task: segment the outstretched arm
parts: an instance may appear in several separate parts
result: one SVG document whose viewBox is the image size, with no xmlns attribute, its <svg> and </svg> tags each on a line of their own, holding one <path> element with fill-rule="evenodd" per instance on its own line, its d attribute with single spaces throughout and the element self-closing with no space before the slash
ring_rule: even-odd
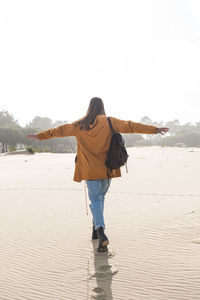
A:
<svg viewBox="0 0 200 300">
<path fill-rule="evenodd" d="M 140 123 L 138 123 L 130 121 L 126 121 L 111 117 L 111 119 L 110 117 L 114 129 L 116 132 L 125 133 L 131 133 L 150 134 L 154 134 L 161 133 L 161 134 L 165 133 L 170 129 L 168 128 L 158 128 L 152 125 L 148 125 Z"/>
<path fill-rule="evenodd" d="M 51 128 L 47 130 L 34 134 L 27 135 L 27 139 L 28 138 L 35 140 L 37 139 L 42 140 L 50 139 L 54 137 L 63 137 L 72 136 L 76 136 L 77 128 L 72 124 L 66 124 L 53 128 Z"/>
</svg>

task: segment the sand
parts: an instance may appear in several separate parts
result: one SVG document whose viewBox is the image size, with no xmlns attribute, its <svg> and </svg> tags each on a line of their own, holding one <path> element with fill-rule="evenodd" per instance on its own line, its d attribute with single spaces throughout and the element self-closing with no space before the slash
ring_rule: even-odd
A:
<svg viewBox="0 0 200 300">
<path fill-rule="evenodd" d="M 74 160 L 75 154 L 57 154 L 43 153 L 32 155 L 0 155 L 0 300 L 71 300 L 103 299 L 138 300 L 187 300 L 200 299 L 200 148 L 137 147 L 129 148 L 128 175 L 123 167 L 123 178 L 113 179 L 105 204 L 106 232 L 110 240 L 108 253 L 97 253 L 97 241 L 91 242 L 91 214 L 86 216 L 84 190 L 84 183 L 73 183 Z"/>
</svg>

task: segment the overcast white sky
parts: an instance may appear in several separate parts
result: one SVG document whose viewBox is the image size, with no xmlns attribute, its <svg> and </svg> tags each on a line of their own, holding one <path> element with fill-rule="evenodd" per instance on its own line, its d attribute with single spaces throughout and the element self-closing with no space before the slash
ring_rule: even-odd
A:
<svg viewBox="0 0 200 300">
<path fill-rule="evenodd" d="M 73 121 L 85 114 L 90 99 L 95 96 L 100 97 L 104 100 L 107 115 L 138 122 L 145 114 L 155 121 L 164 121 L 178 119 L 183 123 L 200 121 L 200 0 L 102 0 L 22 0 L 6 1 L 0 0 L 0 111 L 4 109 L 12 113 L 19 122 L 23 126 L 37 115 L 45 117 L 49 117 L 53 120 L 64 120 Z"/>
</svg>

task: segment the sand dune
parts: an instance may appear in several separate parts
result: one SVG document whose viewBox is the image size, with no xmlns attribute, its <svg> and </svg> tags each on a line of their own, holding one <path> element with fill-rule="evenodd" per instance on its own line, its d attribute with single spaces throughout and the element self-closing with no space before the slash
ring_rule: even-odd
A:
<svg viewBox="0 0 200 300">
<path fill-rule="evenodd" d="M 200 300 L 200 149 L 180 148 L 140 147 L 142 148 L 129 148 L 128 175 L 123 168 L 123 178 L 113 180 L 105 203 L 106 232 L 110 240 L 108 253 L 97 253 L 97 241 L 91 241 L 91 214 L 86 215 L 85 209 L 84 186 L 72 181 L 75 154 L 58 154 L 42 153 L 33 155 L 7 156 L 0 156 L 0 296 L 0 300 L 80 300 L 96 299 L 143 300 Z"/>
</svg>

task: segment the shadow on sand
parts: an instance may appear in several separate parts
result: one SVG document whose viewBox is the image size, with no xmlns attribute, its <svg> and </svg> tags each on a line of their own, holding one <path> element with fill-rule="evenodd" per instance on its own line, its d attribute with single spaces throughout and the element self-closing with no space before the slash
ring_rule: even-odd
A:
<svg viewBox="0 0 200 300">
<path fill-rule="evenodd" d="M 97 250 L 98 245 L 98 241 L 93 240 L 92 243 L 93 247 L 94 263 L 94 269 L 92 273 L 90 273 L 89 281 L 93 280 L 97 281 L 93 283 L 93 287 L 91 293 L 91 295 L 89 299 L 108 300 L 113 300 L 111 284 L 112 286 L 112 278 L 118 271 L 117 267 L 118 266 L 109 264 L 109 259 L 112 259 L 113 255 L 109 252 L 99 253 Z"/>
</svg>

